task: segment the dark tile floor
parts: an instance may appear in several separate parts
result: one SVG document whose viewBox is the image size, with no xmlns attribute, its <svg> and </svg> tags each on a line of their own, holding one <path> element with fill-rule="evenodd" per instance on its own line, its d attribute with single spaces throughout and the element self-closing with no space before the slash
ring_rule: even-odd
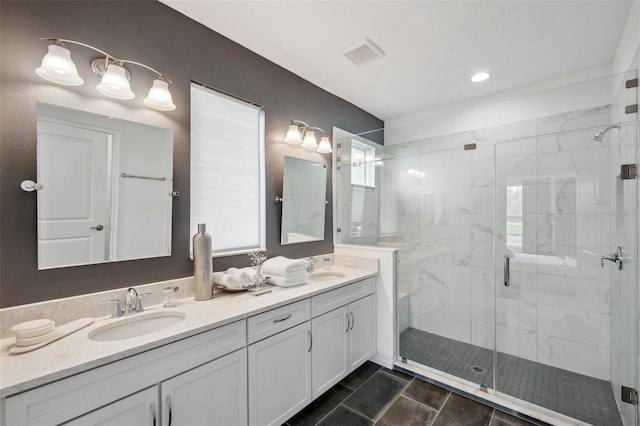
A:
<svg viewBox="0 0 640 426">
<path fill-rule="evenodd" d="M 485 405 L 398 371 L 392 371 L 381 367 L 371 362 L 367 362 L 336 385 L 287 422 L 285 426 L 319 425 L 353 426 L 364 425 L 397 426 L 429 425 L 440 426 L 526 426 L 534 424 L 494 409 Z"/>
<path fill-rule="evenodd" d="M 621 426 L 622 422 L 617 407 L 611 386 L 609 382 L 499 352 L 497 356 L 497 390 L 517 398 L 597 426 Z M 488 349 L 411 328 L 400 334 L 400 355 L 408 359 L 478 384 L 493 388 L 493 351 Z M 477 371 L 471 367 L 480 367 L 481 371 Z"/>
</svg>

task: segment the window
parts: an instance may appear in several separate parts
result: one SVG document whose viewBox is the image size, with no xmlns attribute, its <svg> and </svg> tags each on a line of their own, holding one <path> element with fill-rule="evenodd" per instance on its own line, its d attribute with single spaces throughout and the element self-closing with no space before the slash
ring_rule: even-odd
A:
<svg viewBox="0 0 640 426">
<path fill-rule="evenodd" d="M 351 159 L 352 163 L 351 174 L 351 184 L 373 188 L 375 188 L 375 149 L 374 147 L 352 139 L 351 150 Z"/>
<path fill-rule="evenodd" d="M 205 223 L 212 238 L 214 256 L 238 254 L 257 249 L 265 249 L 265 211 L 264 108 L 192 82 L 191 87 L 191 191 L 190 216 L 191 236 L 196 232 L 198 223 Z"/>
</svg>

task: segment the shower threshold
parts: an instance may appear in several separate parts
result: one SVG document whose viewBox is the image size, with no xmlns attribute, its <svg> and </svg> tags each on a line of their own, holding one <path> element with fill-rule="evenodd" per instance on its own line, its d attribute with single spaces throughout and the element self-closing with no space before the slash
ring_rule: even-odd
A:
<svg viewBox="0 0 640 426">
<path fill-rule="evenodd" d="M 598 426 L 623 426 L 611 387 L 609 382 L 503 353 L 497 352 L 497 391 L 550 410 Z M 408 328 L 400 334 L 400 356 L 404 358 L 488 388 L 493 388 L 493 351 L 485 348 L 412 328 Z"/>
</svg>

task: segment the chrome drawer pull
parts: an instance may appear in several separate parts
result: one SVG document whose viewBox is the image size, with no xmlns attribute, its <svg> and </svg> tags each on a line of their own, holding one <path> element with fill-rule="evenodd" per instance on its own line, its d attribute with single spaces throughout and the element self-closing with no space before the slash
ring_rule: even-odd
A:
<svg viewBox="0 0 640 426">
<path fill-rule="evenodd" d="M 291 312 L 289 315 L 283 318 L 275 320 L 273 320 L 273 323 L 277 323 L 285 321 L 292 317 L 292 316 Z"/>
</svg>

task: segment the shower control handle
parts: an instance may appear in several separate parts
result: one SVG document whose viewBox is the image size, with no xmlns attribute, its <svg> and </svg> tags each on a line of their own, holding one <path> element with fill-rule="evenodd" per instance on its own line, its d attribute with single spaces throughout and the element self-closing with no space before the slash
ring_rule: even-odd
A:
<svg viewBox="0 0 640 426">
<path fill-rule="evenodd" d="M 504 285 L 509 287 L 510 283 L 510 259 L 508 255 L 505 255 L 504 258 L 503 262 L 504 268 Z"/>
</svg>

